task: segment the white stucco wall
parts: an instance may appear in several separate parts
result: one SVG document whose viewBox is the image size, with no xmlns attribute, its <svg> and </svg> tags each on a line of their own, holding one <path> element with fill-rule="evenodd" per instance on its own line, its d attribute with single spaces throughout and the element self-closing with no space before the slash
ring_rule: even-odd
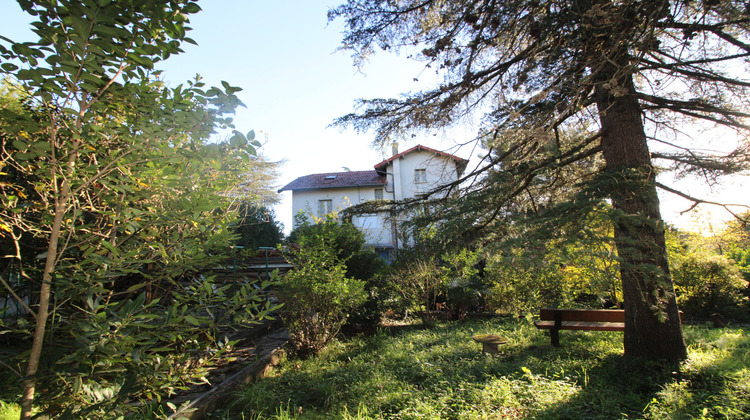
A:
<svg viewBox="0 0 750 420">
<path fill-rule="evenodd" d="M 356 204 L 375 199 L 375 192 L 377 188 L 383 189 L 384 199 L 392 199 L 385 190 L 385 186 L 377 187 L 337 188 L 309 190 L 297 190 L 293 192 L 293 211 L 295 215 L 301 211 L 307 215 L 310 221 L 318 217 L 318 200 L 332 200 L 332 212 L 337 212 Z M 353 218 L 352 223 L 362 230 L 367 244 L 373 246 L 391 246 L 392 244 L 390 224 L 383 215 L 367 215 Z"/>
<path fill-rule="evenodd" d="M 409 153 L 390 163 L 386 168 L 386 175 L 387 184 L 383 186 L 320 189 L 308 190 L 293 190 L 293 211 L 295 215 L 301 211 L 307 215 L 309 220 L 319 217 L 318 210 L 318 200 L 331 200 L 333 212 L 337 212 L 356 204 L 375 199 L 375 188 L 383 188 L 383 199 L 390 200 L 397 198 L 404 199 L 412 198 L 457 179 L 456 165 L 453 160 L 429 151 L 420 150 Z M 364 232 L 367 245 L 399 247 L 395 242 L 392 221 L 388 219 L 387 214 L 373 214 L 354 217 L 352 222 Z M 425 169 L 426 179 L 424 183 L 415 183 L 415 169 Z M 399 198 L 394 196 L 394 190 L 401 193 Z"/>
<path fill-rule="evenodd" d="M 367 215 L 357 216 L 353 217 L 352 223 L 360 229 L 364 233 L 366 244 L 377 247 L 389 247 L 393 246 L 393 242 L 390 221 L 386 218 L 384 214 L 371 214 Z"/>
<path fill-rule="evenodd" d="M 426 193 L 439 186 L 457 180 L 456 166 L 454 161 L 427 151 L 415 151 L 400 158 L 401 189 L 404 199 L 411 198 Z M 415 169 L 426 169 L 426 182 L 422 183 L 415 183 Z"/>
</svg>

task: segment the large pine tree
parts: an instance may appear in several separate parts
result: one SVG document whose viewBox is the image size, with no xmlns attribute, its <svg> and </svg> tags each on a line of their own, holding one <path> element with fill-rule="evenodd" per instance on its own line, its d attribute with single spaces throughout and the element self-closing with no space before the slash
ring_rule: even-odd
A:
<svg viewBox="0 0 750 420">
<path fill-rule="evenodd" d="M 461 122 L 464 116 L 482 119 L 477 139 L 490 151 L 484 163 L 452 187 L 461 191 L 460 218 L 471 223 L 455 234 L 487 234 L 505 214 L 507 204 L 535 187 L 554 186 L 566 167 L 596 168 L 578 180 L 576 200 L 594 197 L 611 203 L 626 311 L 625 355 L 676 362 L 687 357 L 667 260 L 657 187 L 682 194 L 656 182 L 657 169 L 669 166 L 684 172 L 698 171 L 709 176 L 747 170 L 748 157 L 746 125 L 748 80 L 745 70 L 750 54 L 750 5 L 747 1 L 639 0 L 350 0 L 329 13 L 331 19 L 344 18 L 348 27 L 342 44 L 360 61 L 379 49 L 407 49 L 444 77 L 445 82 L 429 90 L 410 93 L 401 98 L 363 100 L 364 111 L 342 117 L 338 122 L 364 129 L 375 128 L 379 140 L 413 130 L 442 128 Z M 728 154 L 705 154 L 681 142 L 680 130 L 686 122 L 706 122 L 739 132 L 743 140 Z M 457 219 L 450 206 L 432 215 Z M 596 159 L 603 159 L 603 165 L 590 165 Z"/>
</svg>

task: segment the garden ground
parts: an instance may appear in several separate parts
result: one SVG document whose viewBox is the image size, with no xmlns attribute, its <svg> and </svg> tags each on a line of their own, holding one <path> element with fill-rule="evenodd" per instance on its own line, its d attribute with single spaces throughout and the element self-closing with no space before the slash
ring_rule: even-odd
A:
<svg viewBox="0 0 750 420">
<path fill-rule="evenodd" d="M 686 325 L 684 333 L 689 349 L 689 358 L 678 371 L 654 364 L 644 365 L 622 358 L 622 333 L 564 331 L 561 335 L 561 348 L 552 347 L 546 334 L 534 328 L 530 318 L 438 323 L 430 328 L 413 325 L 380 329 L 376 334 L 337 341 L 318 356 L 305 361 L 287 359 L 266 379 L 245 388 L 236 395 L 230 408 L 213 414 L 211 419 L 482 419 L 515 418 L 555 419 L 566 418 L 608 419 L 619 418 L 730 418 L 744 418 L 750 409 L 750 337 L 745 327 L 714 329 L 706 325 Z M 482 354 L 481 345 L 470 339 L 474 334 L 499 333 L 508 339 L 500 355 Z"/>
</svg>

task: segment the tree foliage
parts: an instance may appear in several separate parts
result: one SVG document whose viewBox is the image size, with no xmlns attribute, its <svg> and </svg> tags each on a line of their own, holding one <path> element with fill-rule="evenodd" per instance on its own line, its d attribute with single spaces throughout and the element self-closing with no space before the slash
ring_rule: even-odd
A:
<svg viewBox="0 0 750 420">
<path fill-rule="evenodd" d="M 398 299 L 390 299 L 397 304 L 391 303 L 391 310 L 397 309 L 416 312 L 425 325 L 430 325 L 437 315 L 436 310 L 455 319 L 464 319 L 469 312 L 480 312 L 486 309 L 488 287 L 482 268 L 488 253 L 481 249 L 455 249 L 447 251 L 438 256 L 426 251 L 424 242 L 408 248 L 401 248 L 386 277 L 387 286 Z"/>
<path fill-rule="evenodd" d="M 732 259 L 739 268 L 746 281 L 750 281 L 750 225 L 735 220 L 727 223 L 721 235 L 720 253 L 725 252 L 728 257 Z M 750 213 L 746 213 L 742 216 L 746 219 L 750 217 Z"/>
<path fill-rule="evenodd" d="M 364 289 L 368 297 L 361 306 L 352 309 L 347 319 L 348 324 L 358 327 L 376 327 L 379 323 L 383 300 L 390 294 L 384 281 L 385 263 L 373 249 L 365 246 L 365 238 L 364 233 L 349 221 L 339 221 L 332 217 L 320 220 L 315 223 L 310 223 L 308 217 L 300 217 L 297 226 L 290 234 L 287 239 L 288 243 L 294 244 L 306 241 L 313 237 L 321 236 L 329 238 L 337 259 L 344 264 L 346 277 L 364 282 Z"/>
<path fill-rule="evenodd" d="M 181 42 L 190 42 L 188 16 L 201 10 L 194 1 L 19 1 L 19 5 L 36 19 L 32 24 L 37 42 L 16 42 L 0 37 L 0 68 L 9 87 L 0 110 L 0 199 L 0 237 L 13 276 L 22 280 L 18 291 L 5 281 L 2 285 L 22 303 L 33 322 L 27 329 L 34 341 L 25 356 L 26 369 L 23 377 L 23 418 L 29 418 L 37 389 L 43 390 L 39 405 L 54 415 L 74 415 L 91 418 L 116 414 L 115 406 L 125 401 L 157 399 L 202 376 L 188 369 L 194 361 L 189 355 L 217 348 L 222 339 L 216 331 L 231 323 L 257 321 L 271 310 L 260 291 L 250 285 L 231 291 L 196 272 L 219 261 L 234 238 L 228 226 L 236 217 L 237 199 L 251 199 L 264 190 L 243 188 L 247 174 L 257 170 L 255 134 L 236 131 L 224 142 L 208 141 L 219 129 L 234 129 L 229 115 L 240 103 L 236 88 L 223 81 L 221 87 L 208 87 L 199 79 L 171 88 L 163 86 L 156 63 L 180 52 Z M 25 330 L 21 319 L 15 329 Z"/>
<path fill-rule="evenodd" d="M 399 296 L 399 302 L 405 306 L 405 310 L 416 311 L 425 325 L 429 325 L 432 319 L 428 311 L 435 310 L 437 304 L 444 293 L 447 280 L 437 259 L 430 256 L 422 256 L 409 252 L 402 252 L 389 274 L 387 279 L 389 285 Z"/>
<path fill-rule="evenodd" d="M 491 287 L 490 306 L 503 312 L 523 314 L 535 311 L 541 307 L 596 308 L 620 307 L 622 302 L 622 291 L 618 276 L 618 269 L 611 224 L 607 218 L 608 206 L 602 206 L 586 218 L 563 225 L 554 224 L 554 232 L 520 223 L 507 232 L 508 238 L 488 247 L 487 266 L 485 270 L 486 280 Z M 542 225 L 548 220 L 541 220 Z"/>
<path fill-rule="evenodd" d="M 451 1 L 404 1 L 351 0 L 329 12 L 330 19 L 344 18 L 347 25 L 342 47 L 353 51 L 356 59 L 362 61 L 377 50 L 408 50 L 412 57 L 423 61 L 445 80 L 433 88 L 394 99 L 362 100 L 363 112 L 342 117 L 337 121 L 363 130 L 374 128 L 378 139 L 384 140 L 409 131 L 438 129 L 469 120 L 480 126 L 476 139 L 488 152 L 483 160 L 456 183 L 443 188 L 457 191 L 435 215 L 446 220 L 443 237 L 469 239 L 502 237 L 510 214 L 534 214 L 545 208 L 546 214 L 569 219 L 579 218 L 609 199 L 626 309 L 625 354 L 675 362 L 685 356 L 667 259 L 656 187 L 701 203 L 706 202 L 655 180 L 661 169 L 675 169 L 681 174 L 699 174 L 712 183 L 719 176 L 748 170 L 747 116 L 749 78 L 743 73 L 750 53 L 750 21 L 745 1 L 633 0 Z M 724 145 L 728 152 L 710 153 L 696 147 L 682 129 L 690 122 L 717 125 L 737 135 L 737 143 Z M 545 193 L 561 189 L 563 194 Z M 726 207 L 737 215 L 737 207 Z"/>
<path fill-rule="evenodd" d="M 247 249 L 253 249 L 257 250 L 260 247 L 275 247 L 284 240 L 283 225 L 276 220 L 274 211 L 262 205 L 257 205 L 250 202 L 244 202 L 238 207 L 239 219 L 234 227 L 234 232 L 239 236 L 236 242 L 236 244 Z"/>
<path fill-rule="evenodd" d="M 347 264 L 350 254 L 345 254 L 341 247 L 342 234 L 343 230 L 334 219 L 330 218 L 299 232 L 295 236 L 299 249 L 289 247 L 287 258 L 295 267 L 279 280 L 278 294 L 284 305 L 281 315 L 290 332 L 297 354 L 303 358 L 318 353 L 337 335 L 351 313 L 368 300 L 364 281 L 351 277 L 348 273 Z"/>
<path fill-rule="evenodd" d="M 686 315 L 705 319 L 716 313 L 723 318 L 741 321 L 747 320 L 748 267 L 748 245 L 746 228 L 734 220 L 728 222 L 723 229 L 710 236 L 674 229 L 668 230 L 668 247 L 671 264 L 674 268 L 673 272 L 678 301 Z"/>
<path fill-rule="evenodd" d="M 329 238 L 338 259 L 345 262 L 347 276 L 360 280 L 368 280 L 377 275 L 383 267 L 383 262 L 372 249 L 365 246 L 365 238 L 364 233 L 350 222 L 340 222 L 333 217 L 329 216 L 315 223 L 310 223 L 306 220 L 298 224 L 296 228 L 291 232 L 286 241 L 293 244 L 307 240 L 311 237 L 322 235 Z"/>
<path fill-rule="evenodd" d="M 738 267 L 731 262 L 726 256 L 694 251 L 685 254 L 675 256 L 674 280 L 676 285 L 678 302 L 685 311 L 691 315 L 706 318 L 715 313 L 721 313 L 727 316 L 735 316 L 739 305 L 746 300 L 742 292 L 748 287 L 748 283 L 742 276 Z"/>
</svg>

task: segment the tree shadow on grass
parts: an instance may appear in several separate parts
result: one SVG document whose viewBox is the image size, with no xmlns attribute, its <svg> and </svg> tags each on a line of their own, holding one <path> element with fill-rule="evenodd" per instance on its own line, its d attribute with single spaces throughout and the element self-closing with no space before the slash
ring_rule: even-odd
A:
<svg viewBox="0 0 750 420">
<path fill-rule="evenodd" d="M 441 325 L 428 329 L 413 327 L 398 328 L 398 332 L 382 330 L 375 335 L 339 345 L 304 366 L 294 367 L 298 362 L 290 360 L 280 375 L 265 379 L 256 391 L 263 391 L 262 406 L 245 406 L 254 411 L 272 412 L 281 405 L 308 412 L 330 413 L 332 419 L 345 408 L 350 414 L 365 406 L 371 416 L 398 417 L 405 413 L 419 411 L 423 418 L 461 418 L 467 412 L 487 418 L 579 419 L 643 418 L 651 413 L 664 414 L 668 418 L 700 416 L 700 406 L 696 405 L 652 408 L 664 400 L 664 390 L 672 387 L 689 386 L 694 400 L 709 393 L 721 393 L 731 385 L 724 382 L 728 370 L 742 368 L 750 343 L 746 334 L 729 343 L 716 339 L 716 345 L 729 347 L 721 359 L 681 374 L 657 363 L 644 363 L 621 356 L 621 334 L 574 332 L 565 335 L 562 348 L 552 347 L 545 335 L 520 322 L 498 324 L 456 323 Z M 509 344 L 502 347 L 502 355 L 482 354 L 480 345 L 470 340 L 473 333 L 496 333 L 509 336 Z"/>
<path fill-rule="evenodd" d="M 665 384 L 672 380 L 674 374 L 671 369 L 655 363 L 648 363 L 623 357 L 622 355 L 610 355 L 587 366 L 582 375 L 575 379 L 575 390 L 570 394 L 554 401 L 539 405 L 531 417 L 539 419 L 577 419 L 581 418 L 592 419 L 639 418 L 643 416 L 643 410 Z M 554 380 L 554 378 L 540 376 L 533 380 Z M 543 394 L 535 396 L 543 399 Z"/>
<path fill-rule="evenodd" d="M 585 418 L 590 419 L 631 418 L 746 418 L 750 404 L 747 400 L 747 387 L 750 383 L 747 371 L 750 360 L 750 338 L 744 330 L 736 330 L 732 332 L 717 332 L 700 345 L 709 352 L 692 351 L 690 357 L 683 365 L 680 371 L 676 371 L 665 364 L 656 362 L 647 362 L 618 355 L 611 355 L 598 361 L 595 365 L 589 366 L 584 383 L 578 383 L 580 389 L 569 397 L 538 411 L 532 418 L 547 419 Z M 551 352 L 557 351 L 551 346 L 547 348 Z M 714 351 L 720 346 L 723 351 Z"/>
<path fill-rule="evenodd" d="M 686 332 L 686 340 L 690 349 L 690 356 L 676 379 L 665 388 L 659 400 L 651 409 L 663 417 L 678 418 L 730 418 L 745 419 L 750 411 L 750 401 L 747 396 L 750 385 L 750 336 L 746 328 L 736 328 L 716 329 L 704 326 L 694 326 Z"/>
</svg>

